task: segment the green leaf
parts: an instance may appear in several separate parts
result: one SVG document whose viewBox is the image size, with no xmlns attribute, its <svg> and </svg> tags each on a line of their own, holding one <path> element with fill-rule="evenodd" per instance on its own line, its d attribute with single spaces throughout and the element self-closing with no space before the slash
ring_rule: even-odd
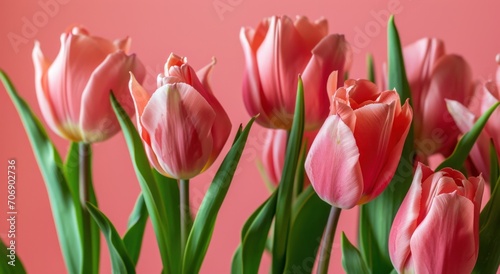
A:
<svg viewBox="0 0 500 274">
<path fill-rule="evenodd" d="M 483 209 L 480 215 L 479 252 L 478 259 L 474 269 L 474 273 L 489 274 L 497 273 L 500 263 L 500 234 L 498 231 L 500 223 L 500 184 L 498 180 L 489 201 Z"/>
<path fill-rule="evenodd" d="M 83 259 L 83 267 L 86 268 L 81 271 L 84 273 L 91 271 L 94 273 L 99 273 L 100 249 L 100 231 L 98 226 L 82 208 L 79 206 L 82 218 L 78 220 L 80 228 L 82 226 L 81 237 L 81 243 L 84 249 L 83 255 L 86 256 L 91 257 L 92 269 L 88 269 L 88 260 L 85 256 Z M 66 160 L 64 166 L 64 171 L 67 179 L 68 185 L 75 201 L 80 204 L 80 158 L 79 143 L 72 142 L 66 156 Z M 97 207 L 98 205 L 92 181 L 91 170 L 89 170 L 89 174 L 86 175 L 90 182 L 88 186 L 89 202 Z M 85 235 L 83 228 L 85 220 L 86 221 L 90 222 L 90 236 Z M 92 151 L 90 145 L 87 145 L 84 153 L 88 153 L 90 155 L 88 160 L 90 169 Z M 85 251 L 86 248 L 89 251 Z"/>
<path fill-rule="evenodd" d="M 128 224 L 128 228 L 123 238 L 123 243 L 126 248 L 131 260 L 134 265 L 137 265 L 140 253 L 146 225 L 148 218 L 148 214 L 146 205 L 142 194 L 140 194 L 137 200 L 133 210 L 129 218 Z"/>
<path fill-rule="evenodd" d="M 299 76 L 295 110 L 292 127 L 288 140 L 285 161 L 279 188 L 278 193 L 274 234 L 272 256 L 272 274 L 279 274 L 283 272 L 285 264 L 288 237 L 290 226 L 294 183 L 296 171 L 300 153 L 304 128 L 304 94 L 302 81 Z"/>
<path fill-rule="evenodd" d="M 126 248 L 120 236 L 115 228 L 109 219 L 96 207 L 90 203 L 87 202 L 87 208 L 91 215 L 98 225 L 104 236 L 108 244 L 108 246 L 112 268 L 113 273 L 120 274 L 131 274 L 135 272 L 134 264 L 130 258 Z"/>
<path fill-rule="evenodd" d="M 450 167 L 456 169 L 461 170 L 472 148 L 489 118 L 497 107 L 500 105 L 500 102 L 497 102 L 485 112 L 483 114 L 476 122 L 473 126 L 470 131 L 463 135 L 463 137 L 459 141 L 453 153 L 439 165 L 436 171 L 444 168 L 445 167 Z"/>
<path fill-rule="evenodd" d="M 167 223 L 169 234 L 169 244 L 173 250 L 181 250 L 181 242 L 180 237 L 181 233 L 180 226 L 180 199 L 179 188 L 177 180 L 164 176 L 157 171 L 156 169 L 152 169 L 153 175 L 157 183 L 160 195 L 163 202 L 163 207 L 169 219 Z M 179 260 L 182 260 L 182 255 L 180 255 Z M 181 264 L 181 261 L 178 262 Z"/>
<path fill-rule="evenodd" d="M 305 173 L 305 162 L 307 150 L 307 140 L 303 140 L 301 148 L 297 167 L 296 171 L 293 195 L 294 199 L 300 195 L 304 189 Z"/>
<path fill-rule="evenodd" d="M 320 199 L 312 187 L 310 186 L 303 191 L 294 204 L 293 209 L 292 223 L 288 240 L 286 265 L 284 273 L 291 273 L 298 272 L 306 274 L 312 272 L 312 267 L 314 263 L 321 240 L 328 218 L 330 212 L 331 206 Z"/>
<path fill-rule="evenodd" d="M 224 159 L 213 180 L 205 196 L 199 209 L 187 242 L 183 262 L 182 272 L 186 274 L 198 273 L 200 269 L 211 239 L 212 233 L 214 228 L 217 215 L 230 185 L 243 150 L 251 127 L 255 119 L 253 117 L 239 136 Z"/>
<path fill-rule="evenodd" d="M 111 92 L 111 102 L 120 124 L 128 147 L 137 178 L 139 182 L 144 199 L 156 236 L 164 269 L 164 273 L 169 274 L 175 274 L 180 273 L 180 262 L 181 258 L 180 251 L 175 244 L 169 244 L 177 241 L 175 234 L 169 231 L 171 219 L 166 212 L 159 188 L 151 171 L 151 168 L 143 146 L 141 138 L 127 114 L 119 104 Z"/>
<path fill-rule="evenodd" d="M 243 272 L 241 249 L 241 243 L 236 250 L 233 256 L 231 268 L 231 274 L 242 274 Z"/>
<path fill-rule="evenodd" d="M 241 252 L 242 268 L 242 273 L 247 274 L 257 274 L 265 247 L 271 225 L 275 214 L 277 198 L 277 191 L 275 191 L 250 217 L 243 227 L 242 234 Z"/>
<path fill-rule="evenodd" d="M 363 258 L 368 264 L 374 273 L 389 273 L 393 268 L 390 260 L 388 248 L 388 242 L 390 229 L 395 215 L 411 184 L 413 173 L 413 157 L 414 153 L 413 132 L 413 128 L 411 127 L 404 145 L 400 160 L 394 176 L 385 191 L 378 197 L 369 203 L 361 206 L 360 217 L 359 244 Z M 394 17 L 391 16 L 388 23 L 388 89 L 396 89 L 403 103 L 407 100 L 411 103 L 411 93 L 406 74 L 399 34 L 394 21 Z M 383 216 L 379 212 L 384 212 Z"/>
<path fill-rule="evenodd" d="M 0 79 L 3 83 L 10 97 L 14 104 L 23 123 L 31 144 L 46 186 L 50 202 L 56 228 L 58 233 L 59 241 L 68 272 L 72 274 L 81 272 L 82 268 L 82 249 L 80 237 L 81 229 L 79 225 L 79 220 L 81 220 L 81 207 L 79 202 L 74 199 L 66 180 L 63 164 L 60 156 L 55 147 L 48 137 L 47 133 L 24 99 L 19 96 L 15 88 L 7 75 L 0 69 Z"/>
<path fill-rule="evenodd" d="M 15 244 L 16 238 L 7 238 L 7 244 L 4 243 L 2 239 L 0 239 L 0 255 L 3 259 L 0 265 L 0 273 L 7 274 L 26 274 L 26 272 L 19 256 L 17 247 Z M 15 247 L 11 248 L 11 241 L 14 241 L 14 246 Z M 15 250 L 15 254 L 11 254 L 11 250 Z"/>
<path fill-rule="evenodd" d="M 367 79 L 372 82 L 376 84 L 375 68 L 373 57 L 373 55 L 372 54 L 368 54 L 366 59 L 367 65 Z"/>
<path fill-rule="evenodd" d="M 342 252 L 342 263 L 343 267 L 347 274 L 367 274 L 371 273 L 368 268 L 360 253 L 356 247 L 352 245 L 344 233 L 342 232 L 341 244 Z"/>
</svg>

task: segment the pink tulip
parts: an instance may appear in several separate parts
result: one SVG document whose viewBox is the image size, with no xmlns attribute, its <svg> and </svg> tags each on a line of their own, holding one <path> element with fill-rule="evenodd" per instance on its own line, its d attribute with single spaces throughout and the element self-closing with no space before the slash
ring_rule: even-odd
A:
<svg viewBox="0 0 500 274">
<path fill-rule="evenodd" d="M 36 41 L 32 54 L 35 70 L 36 91 L 42 114 L 50 128 L 63 138 L 78 142 L 96 142 L 105 140 L 117 133 L 120 129 L 119 123 L 111 106 L 109 97 L 111 90 L 128 114 L 133 114 L 133 103 L 127 88 L 130 70 L 136 75 L 138 80 L 142 82 L 145 76 L 145 69 L 140 61 L 136 58 L 135 54 L 127 55 L 132 39 L 127 38 L 113 42 L 96 36 L 91 36 L 87 30 L 81 27 L 72 27 L 66 33 L 61 34 L 61 47 L 59 53 L 53 62 L 46 58 L 41 51 L 39 43 Z"/>
<path fill-rule="evenodd" d="M 264 170 L 268 178 L 273 185 L 277 186 L 280 182 L 283 170 L 285 159 L 287 144 L 287 137 L 288 135 L 286 130 L 278 129 L 267 129 L 265 141 L 263 148 L 262 155 L 262 162 Z M 318 131 L 306 131 L 303 138 L 307 143 L 307 152 Z M 309 181 L 306 175 L 304 186 L 309 185 Z"/>
<path fill-rule="evenodd" d="M 412 111 L 407 100 L 402 107 L 397 92 L 393 90 L 379 91 L 376 85 L 367 80 L 347 80 L 344 86 L 335 91 L 336 73 L 332 73 L 328 85 L 328 90 L 331 95 L 331 113 L 320 130 L 311 147 L 305 163 L 306 171 L 313 187 L 320 197 L 331 205 L 341 208 L 351 208 L 357 205 L 365 203 L 375 198 L 386 188 L 394 174 L 399 161 L 412 118 Z"/>
<path fill-rule="evenodd" d="M 187 59 L 171 53 L 165 65 L 165 73 L 158 76 L 158 88 L 151 97 L 132 75 L 129 88 L 136 106 L 137 124 L 144 143 L 150 162 L 158 171 L 166 176 L 178 179 L 190 179 L 210 167 L 221 151 L 230 133 L 231 123 L 227 114 L 213 94 L 209 84 L 209 77 L 216 60 L 200 70 L 196 73 L 191 66 L 187 64 Z"/>
<path fill-rule="evenodd" d="M 484 182 L 482 176 L 466 178 L 463 174 L 449 167 L 435 173 L 425 165 L 418 164 L 412 184 L 395 218 L 390 232 L 389 245 L 390 256 L 393 264 L 398 273 L 472 273 L 478 254 L 479 226 L 479 215 Z"/>
<path fill-rule="evenodd" d="M 469 105 L 467 107 L 458 101 L 450 100 L 447 101 L 447 106 L 450 113 L 461 132 L 464 134 L 469 131 L 480 116 L 493 105 L 499 101 L 500 97 L 500 86 L 498 86 L 500 78 L 500 66 L 497 72 L 497 79 L 482 83 L 478 85 Z M 497 156 L 500 156 L 500 126 L 498 122 L 500 118 L 500 110 L 496 109 L 492 114 L 470 153 L 470 157 L 474 166 L 477 170 L 477 173 L 482 173 L 484 177 L 489 180 L 490 172 L 490 156 L 489 152 L 491 139 L 496 148 Z"/>
<path fill-rule="evenodd" d="M 326 90 L 326 85 L 329 74 L 333 71 L 338 71 L 339 75 L 343 75 L 344 70 L 350 63 L 350 48 L 343 35 L 333 34 L 328 35 L 328 28 L 326 19 L 321 19 L 315 22 L 311 22 L 305 17 L 299 17 L 294 21 L 285 16 L 274 16 L 263 20 L 256 29 L 242 28 L 240 38 L 245 56 L 246 64 L 243 83 L 243 96 L 245 105 L 249 114 L 253 116 L 260 113 L 257 122 L 265 127 L 271 128 L 290 129 L 292 122 L 295 106 L 298 75 L 301 73 L 304 87 L 305 115 L 305 126 L 306 130 L 318 129 L 327 117 L 329 105 Z"/>
<path fill-rule="evenodd" d="M 404 48 L 405 65 L 413 99 L 415 143 L 419 158 L 424 159 L 435 153 L 441 153 L 446 156 L 450 154 L 455 147 L 457 138 L 460 132 L 447 111 L 445 99 L 455 100 L 459 102 L 467 104 L 473 91 L 473 86 L 471 70 L 466 61 L 461 56 L 450 54 L 445 54 L 444 44 L 439 39 L 424 38 Z"/>
</svg>

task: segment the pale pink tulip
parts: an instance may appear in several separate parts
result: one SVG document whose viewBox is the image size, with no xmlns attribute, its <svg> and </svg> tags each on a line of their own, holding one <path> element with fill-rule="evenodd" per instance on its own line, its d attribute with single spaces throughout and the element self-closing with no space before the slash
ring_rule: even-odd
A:
<svg viewBox="0 0 500 274">
<path fill-rule="evenodd" d="M 437 39 L 424 38 L 404 48 L 405 66 L 413 100 L 415 145 L 420 159 L 424 159 L 435 153 L 441 153 L 446 156 L 450 154 L 455 146 L 457 138 L 460 132 L 447 111 L 445 99 L 455 100 L 462 103 L 467 104 L 473 91 L 473 86 L 471 70 L 466 61 L 461 56 L 450 54 L 445 54 L 444 43 Z"/>
<path fill-rule="evenodd" d="M 209 84 L 209 77 L 216 60 L 200 70 L 196 73 L 191 66 L 187 64 L 187 59 L 171 53 L 165 65 L 165 72 L 158 77 L 158 88 L 151 97 L 132 75 L 130 82 L 130 90 L 136 106 L 137 124 L 151 164 L 163 175 L 178 179 L 190 179 L 210 167 L 220 153 L 230 133 L 231 123 L 227 114 L 213 94 Z"/>
<path fill-rule="evenodd" d="M 265 141 L 262 152 L 262 162 L 264 170 L 268 178 L 273 185 L 278 185 L 281 179 L 282 174 L 284 165 L 287 145 L 287 141 L 288 135 L 286 130 L 278 129 L 266 129 L 266 134 Z M 319 131 L 304 131 L 303 141 L 307 142 L 306 153 L 309 151 L 311 144 L 318 132 Z M 304 184 L 305 186 L 309 185 L 309 180 L 306 175 Z"/>
<path fill-rule="evenodd" d="M 341 76 L 345 69 L 350 63 L 350 48 L 343 35 L 333 34 L 328 35 L 328 25 L 326 19 L 321 19 L 315 22 L 311 22 L 305 17 L 299 17 L 294 21 L 286 16 L 265 18 L 255 29 L 245 28 L 241 29 L 240 37 L 246 61 L 246 66 L 243 83 L 243 96 L 245 105 L 250 115 L 261 114 L 257 119 L 258 123 L 265 127 L 271 128 L 290 129 L 294 113 L 298 78 L 301 73 L 304 87 L 305 115 L 305 126 L 306 130 L 318 129 L 327 117 L 329 105 L 326 90 L 326 85 L 329 74 L 333 71 L 338 71 Z"/>
<path fill-rule="evenodd" d="M 483 176 L 466 178 L 463 174 L 456 170 L 449 168 L 434 172 L 425 165 L 419 164 L 416 169 L 412 185 L 395 217 L 390 233 L 389 242 L 389 251 L 392 262 L 398 273 L 471 273 L 477 260 L 479 235 L 479 216 L 484 183 Z"/>
<path fill-rule="evenodd" d="M 320 197 L 331 205 L 341 208 L 351 208 L 357 205 L 365 203 L 375 198 L 386 188 L 394 174 L 400 159 L 404 143 L 409 130 L 412 118 L 412 111 L 407 100 L 402 107 L 397 92 L 393 90 L 379 91 L 376 85 L 367 80 L 347 80 L 344 86 L 335 91 L 336 73 L 332 73 L 328 86 L 331 97 L 331 114 L 327 119 L 313 142 L 306 160 L 306 170 L 312 185 Z"/>
<path fill-rule="evenodd" d="M 121 129 L 110 103 L 110 91 L 114 94 L 118 101 L 129 115 L 134 113 L 133 103 L 127 87 L 130 71 L 135 74 L 139 82 L 142 82 L 145 76 L 145 69 L 140 61 L 136 58 L 135 54 L 127 55 L 131 42 L 130 37 L 113 42 L 96 36 L 91 36 L 87 30 L 81 27 L 72 27 L 61 35 L 61 47 L 59 53 L 53 62 L 43 55 L 38 42 L 36 42 L 32 54 L 35 70 L 36 93 L 42 114 L 50 128 L 60 136 L 71 141 L 91 143 L 106 140 L 115 134 Z"/>
</svg>

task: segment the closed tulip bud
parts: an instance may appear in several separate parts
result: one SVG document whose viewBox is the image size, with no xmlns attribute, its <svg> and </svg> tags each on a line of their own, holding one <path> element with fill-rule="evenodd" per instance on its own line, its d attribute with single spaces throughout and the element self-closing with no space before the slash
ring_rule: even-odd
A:
<svg viewBox="0 0 500 274">
<path fill-rule="evenodd" d="M 482 176 L 466 178 L 463 174 L 456 170 L 449 168 L 445 168 L 440 171 L 434 172 L 425 165 L 419 164 L 416 169 L 412 184 L 395 217 L 389 236 L 389 251 L 392 262 L 398 273 L 445 273 L 468 274 L 473 270 L 478 256 L 479 240 L 479 215 L 484 182 Z"/>
<path fill-rule="evenodd" d="M 230 133 L 231 124 L 228 116 L 213 94 L 209 84 L 209 76 L 215 61 L 200 70 L 196 73 L 184 58 L 171 54 L 166 63 L 164 73 L 159 76 L 159 87 L 151 97 L 132 75 L 130 82 L 130 91 L 135 102 L 138 128 L 144 143 L 148 157 L 152 165 L 163 175 L 178 179 L 190 179 L 210 167 L 220 153 Z"/>
<path fill-rule="evenodd" d="M 35 70 L 35 80 L 37 97 L 43 117 L 51 129 L 60 136 L 71 141 L 92 143 L 106 140 L 118 132 L 120 127 L 109 100 L 110 92 L 113 92 L 118 101 L 129 115 L 134 113 L 133 102 L 127 88 L 130 70 L 136 75 L 138 81 L 142 82 L 145 76 L 145 70 L 142 64 L 134 54 L 128 55 L 131 42 L 130 37 L 113 42 L 96 36 L 91 36 L 86 29 L 79 27 L 73 27 L 61 35 L 61 48 L 54 61 L 49 60 L 43 54 L 37 41 L 32 54 Z"/>
<path fill-rule="evenodd" d="M 441 40 L 425 38 L 407 46 L 403 50 L 405 61 L 405 66 L 413 100 L 415 145 L 419 158 L 424 160 L 429 156 L 436 153 L 441 153 L 446 157 L 454 150 L 460 130 L 456 126 L 446 109 L 446 99 L 454 100 L 467 105 L 473 91 L 472 73 L 468 64 L 462 57 L 452 54 L 445 54 L 444 44 Z"/>
<path fill-rule="evenodd" d="M 326 19 L 321 19 L 315 22 L 311 22 L 305 17 L 299 17 L 294 21 L 286 16 L 265 18 L 255 29 L 245 28 L 241 29 L 240 38 L 245 56 L 246 66 L 243 84 L 243 97 L 246 108 L 250 115 L 260 114 L 256 121 L 261 125 L 268 128 L 283 129 L 290 130 L 294 114 L 298 76 L 300 73 L 304 84 L 305 122 L 305 130 L 317 130 L 322 124 L 328 115 L 328 99 L 326 91 L 326 85 L 329 74 L 333 71 L 339 71 L 339 75 L 343 75 L 344 70 L 350 63 L 350 48 L 343 35 L 333 34 L 328 34 L 328 28 Z"/>
<path fill-rule="evenodd" d="M 400 159 L 404 143 L 409 130 L 412 118 L 412 112 L 407 100 L 402 107 L 397 92 L 393 90 L 381 91 L 371 82 L 367 80 L 347 80 L 344 86 L 335 91 L 336 73 L 332 73 L 328 86 L 328 90 L 331 97 L 331 114 L 322 126 L 311 147 L 306 159 L 305 167 L 312 185 L 320 197 L 333 206 L 346 209 L 368 202 L 377 196 L 386 188 L 393 176 Z"/>
</svg>

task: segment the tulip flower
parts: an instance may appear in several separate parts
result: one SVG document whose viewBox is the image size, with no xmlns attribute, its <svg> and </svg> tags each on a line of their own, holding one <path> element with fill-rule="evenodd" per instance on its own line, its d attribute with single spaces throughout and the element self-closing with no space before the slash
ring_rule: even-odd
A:
<svg viewBox="0 0 500 274">
<path fill-rule="evenodd" d="M 389 253 L 393 264 L 398 273 L 471 273 L 475 265 L 478 256 L 479 226 L 479 215 L 484 182 L 482 176 L 466 178 L 463 174 L 456 170 L 449 168 L 445 168 L 440 171 L 434 172 L 425 165 L 419 164 L 416 169 L 412 185 L 395 217 L 390 233 L 389 242 Z"/>
<path fill-rule="evenodd" d="M 135 103 L 138 128 L 144 143 L 147 154 L 152 165 L 163 175 L 178 179 L 190 179 L 210 167 L 221 151 L 229 135 L 231 128 L 231 124 L 228 116 L 213 94 L 209 84 L 209 76 L 216 60 L 196 73 L 188 63 L 186 59 L 171 53 L 165 65 L 165 72 L 158 77 L 158 89 L 150 96 L 132 75 L 129 87 Z"/>
<path fill-rule="evenodd" d="M 429 156 L 436 153 L 441 153 L 447 156 L 453 151 L 460 131 L 447 111 L 445 98 L 467 104 L 473 91 L 473 86 L 471 70 L 468 64 L 462 57 L 452 54 L 445 54 L 444 44 L 440 40 L 425 38 L 405 47 L 403 51 L 405 60 L 405 66 L 413 100 L 415 144 L 419 159 L 425 160 Z"/>
<path fill-rule="evenodd" d="M 335 207 L 347 209 L 367 202 L 375 198 L 386 188 L 394 174 L 400 159 L 404 143 L 409 130 L 412 117 L 412 111 L 407 100 L 402 107 L 397 92 L 393 90 L 379 91 L 375 84 L 367 80 L 347 80 L 344 86 L 335 91 L 336 73 L 331 74 L 328 85 L 328 91 L 331 96 L 331 114 L 324 123 L 314 141 L 307 156 L 305 166 L 312 185 L 320 197 L 328 203 Z"/>
<path fill-rule="evenodd" d="M 267 129 L 264 146 L 262 152 L 262 162 L 264 170 L 268 178 L 273 185 L 276 186 L 278 185 L 281 179 L 282 174 L 285 161 L 286 150 L 287 146 L 287 141 L 288 135 L 286 130 L 278 129 Z M 308 131 L 304 133 L 304 141 L 307 141 L 307 152 L 310 147 L 312 142 L 317 134 L 317 131 Z M 309 185 L 309 181 L 306 175 L 305 181 L 305 185 Z"/>
<path fill-rule="evenodd" d="M 253 116 L 260 114 L 256 121 L 263 127 L 288 130 L 291 128 L 295 106 L 297 81 L 297 75 L 301 74 L 304 87 L 305 117 L 305 130 L 314 130 L 320 127 L 328 115 L 328 100 L 326 90 L 326 85 L 329 74 L 333 71 L 337 71 L 341 76 L 350 62 L 350 48 L 343 35 L 333 34 L 328 34 L 328 28 L 326 19 L 321 19 L 315 22 L 311 22 L 305 17 L 298 17 L 294 22 L 287 16 L 274 16 L 263 20 L 256 29 L 246 28 L 241 29 L 240 37 L 246 61 L 246 66 L 243 83 L 243 93 L 244 103 L 249 114 Z"/>
<path fill-rule="evenodd" d="M 113 42 L 96 36 L 91 36 L 87 30 L 81 27 L 73 27 L 61 35 L 61 48 L 54 61 L 47 59 L 43 54 L 40 48 L 40 44 L 36 42 L 32 53 L 35 71 L 36 92 L 42 114 L 50 128 L 60 136 L 71 141 L 91 143 L 106 140 L 118 132 L 120 127 L 109 100 L 110 92 L 113 92 L 118 101 L 129 115 L 134 113 L 133 101 L 128 91 L 129 70 L 136 75 L 138 81 L 142 82 L 145 77 L 145 69 L 141 63 L 134 54 L 128 55 L 131 42 L 130 37 Z"/>
</svg>

